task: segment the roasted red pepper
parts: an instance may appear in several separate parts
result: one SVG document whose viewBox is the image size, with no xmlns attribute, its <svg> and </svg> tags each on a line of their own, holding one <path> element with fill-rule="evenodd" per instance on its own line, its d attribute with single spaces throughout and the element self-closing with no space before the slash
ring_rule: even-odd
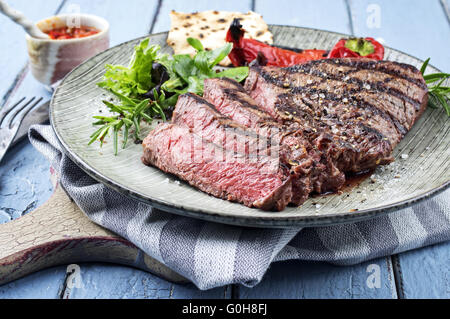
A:
<svg viewBox="0 0 450 319">
<path fill-rule="evenodd" d="M 383 60 L 384 56 L 384 49 L 383 45 L 370 37 L 365 38 L 359 38 L 341 39 L 330 52 L 326 58 L 344 58 L 348 57 L 359 58 L 361 57 L 378 60 Z"/>
<path fill-rule="evenodd" d="M 273 66 L 286 67 L 307 62 L 307 61 L 323 59 L 327 56 L 327 51 L 323 50 L 300 50 L 297 52 L 278 47 L 274 47 L 253 39 L 244 38 L 245 31 L 239 21 L 240 20 L 235 19 L 227 32 L 226 41 L 233 43 L 233 48 L 231 52 L 228 56 L 232 62 L 234 66 L 241 66 L 246 65 L 255 60 L 264 61 L 264 65 L 269 65 Z"/>
</svg>

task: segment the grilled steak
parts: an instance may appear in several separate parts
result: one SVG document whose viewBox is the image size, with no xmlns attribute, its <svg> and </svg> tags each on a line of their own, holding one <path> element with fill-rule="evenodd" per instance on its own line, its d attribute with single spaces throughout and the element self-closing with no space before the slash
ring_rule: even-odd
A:
<svg viewBox="0 0 450 319">
<path fill-rule="evenodd" d="M 427 104 L 427 88 L 422 76 L 417 69 L 409 65 L 385 61 L 375 61 L 367 59 L 326 59 L 286 68 L 268 67 L 252 67 L 244 87 L 260 106 L 273 117 L 286 123 L 292 123 L 310 137 L 307 138 L 333 160 L 339 170 L 347 172 L 358 172 L 383 164 L 390 163 L 393 159 L 391 155 L 393 149 L 404 136 L 423 112 Z"/>
<path fill-rule="evenodd" d="M 287 68 L 252 66 L 244 87 L 231 79 L 206 79 L 204 85 L 204 98 L 190 93 L 180 96 L 174 111 L 171 124 L 161 124 L 147 136 L 143 143 L 144 151 L 143 162 L 175 175 L 203 191 L 215 196 L 266 210 L 282 210 L 290 203 L 298 205 L 304 202 L 312 192 L 321 193 L 338 190 L 345 182 L 345 173 L 363 171 L 392 161 L 392 151 L 423 112 L 427 104 L 427 87 L 420 72 L 412 66 L 393 62 L 364 59 L 332 59 L 315 61 Z"/>
<path fill-rule="evenodd" d="M 216 106 L 217 109 L 223 114 L 244 126 L 256 129 L 267 126 L 282 128 L 282 121 L 276 121 L 274 117 L 260 108 L 252 97 L 250 97 L 241 84 L 231 79 L 225 78 L 216 78 L 212 79 L 206 79 L 204 82 L 204 98 Z"/>
<path fill-rule="evenodd" d="M 279 137 L 275 138 L 280 144 L 289 149 L 289 152 L 281 152 L 285 156 L 280 159 L 293 169 L 295 173 L 293 182 L 294 204 L 299 204 L 304 202 L 312 191 L 319 193 L 323 193 L 337 190 L 345 183 L 345 175 L 337 169 L 331 160 L 323 156 L 320 151 L 305 138 L 302 131 L 291 125 L 291 127 L 282 124 L 274 119 L 271 115 L 260 108 L 254 99 L 250 97 L 239 83 L 229 79 L 206 79 L 204 86 L 204 97 L 214 104 L 219 111 L 241 124 L 249 126 L 261 134 L 275 131 L 279 132 Z"/>
<path fill-rule="evenodd" d="M 216 144 L 227 150 L 236 152 L 249 156 L 259 156 L 257 155 L 272 156 L 278 158 L 280 149 L 279 145 L 276 141 L 272 141 L 265 136 L 261 136 L 254 131 L 243 126 L 220 113 L 215 106 L 199 96 L 191 93 L 187 93 L 180 96 L 175 107 L 172 118 L 172 123 L 189 128 L 191 131 L 205 140 Z M 287 152 L 286 147 L 282 151 Z"/>
<path fill-rule="evenodd" d="M 188 93 L 179 97 L 172 118 L 172 123 L 182 126 L 188 127 L 191 131 L 205 140 L 216 144 L 229 151 L 237 152 L 245 156 L 247 161 L 258 160 L 261 155 L 265 156 L 269 156 L 280 161 L 282 165 L 290 166 L 292 156 L 297 156 L 296 167 L 293 177 L 298 177 L 293 179 L 293 195 L 292 202 L 298 206 L 307 199 L 311 191 L 310 184 L 310 171 L 312 162 L 303 149 L 285 144 L 280 144 L 280 137 L 283 133 L 281 126 L 267 127 L 257 131 L 246 127 L 221 114 L 213 105 L 202 98 L 194 94 Z M 294 139 L 291 143 L 297 142 Z"/>
<path fill-rule="evenodd" d="M 243 159 L 241 154 L 227 151 L 212 143 L 206 142 L 191 132 L 188 128 L 166 123 L 162 123 L 147 136 L 143 142 L 144 154 L 142 158 L 143 163 L 147 165 L 154 165 L 165 172 L 173 174 L 186 181 L 190 184 L 209 194 L 225 199 L 242 203 L 250 207 L 260 208 L 266 210 L 283 210 L 291 200 L 292 194 L 291 178 L 288 170 L 278 165 L 278 160 L 270 157 L 259 158 L 259 160 L 250 162 Z"/>
</svg>

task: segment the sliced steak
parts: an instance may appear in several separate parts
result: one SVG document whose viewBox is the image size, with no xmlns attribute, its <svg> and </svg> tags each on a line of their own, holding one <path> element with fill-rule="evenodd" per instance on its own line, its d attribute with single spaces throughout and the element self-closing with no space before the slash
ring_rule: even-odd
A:
<svg viewBox="0 0 450 319">
<path fill-rule="evenodd" d="M 175 107 L 172 118 L 172 123 L 182 126 L 188 127 L 191 131 L 205 140 L 216 144 L 227 150 L 253 156 L 260 154 L 266 156 L 273 156 L 278 158 L 280 149 L 278 142 L 270 140 L 267 136 L 261 136 L 254 131 L 236 122 L 220 113 L 215 106 L 200 96 L 191 93 L 187 93 L 180 96 Z M 287 151 L 285 146 L 282 151 Z"/>
<path fill-rule="evenodd" d="M 172 121 L 175 124 L 186 127 L 206 141 L 214 143 L 229 151 L 235 152 L 245 156 L 247 161 L 258 160 L 259 156 L 268 156 L 273 158 L 273 160 L 279 160 L 281 164 L 290 167 L 295 164 L 293 183 L 293 194 L 292 203 L 299 205 L 303 203 L 308 197 L 311 191 L 310 174 L 312 162 L 304 148 L 302 149 L 297 145 L 280 144 L 281 127 L 267 127 L 258 131 L 264 135 L 259 135 L 256 131 L 239 124 L 221 114 L 213 105 L 204 99 L 194 94 L 189 93 L 180 96 L 174 109 Z M 291 143 L 298 143 L 297 139 L 292 138 Z M 296 156 L 294 163 L 293 156 Z"/>
<path fill-rule="evenodd" d="M 252 67 L 244 87 L 256 101 L 260 107 L 277 119 L 289 123 L 294 123 L 309 136 L 308 139 L 331 158 L 339 170 L 357 172 L 375 167 L 380 164 L 386 164 L 392 161 L 392 150 L 404 136 L 423 112 L 427 103 L 427 88 L 422 76 L 418 70 L 409 65 L 385 61 L 375 61 L 368 59 L 329 59 L 314 61 L 288 68 L 266 67 Z"/>
<path fill-rule="evenodd" d="M 257 129 L 261 127 L 269 126 L 276 127 L 281 130 L 282 128 L 282 121 L 277 121 L 271 115 L 260 108 L 252 97 L 250 97 L 241 84 L 231 79 L 225 78 L 215 78 L 213 79 L 206 79 L 204 82 L 204 98 L 216 106 L 216 107 L 222 114 L 247 127 Z"/>
<path fill-rule="evenodd" d="M 143 142 L 144 153 L 142 160 L 144 164 L 155 166 L 165 172 L 175 175 L 201 190 L 214 196 L 228 200 L 242 203 L 246 206 L 260 208 L 266 210 L 283 210 L 292 199 L 292 187 L 291 179 L 288 169 L 281 167 L 269 157 L 254 162 L 242 161 L 242 155 L 233 152 L 229 152 L 214 144 L 206 142 L 191 132 L 188 128 L 166 123 L 162 123 L 147 136 Z M 225 151 L 227 160 L 222 160 Z"/>
<path fill-rule="evenodd" d="M 363 59 L 336 59 L 315 61 L 288 68 L 252 66 L 244 88 L 236 81 L 225 79 L 210 79 L 205 81 L 204 98 L 191 94 L 180 95 L 171 124 L 161 124 L 147 136 L 143 143 L 144 153 L 142 160 L 145 165 L 153 165 L 184 180 L 203 191 L 215 196 L 266 210 L 283 210 L 288 203 L 302 204 L 313 191 L 320 193 L 338 190 L 345 182 L 344 172 L 360 172 L 392 161 L 392 151 L 424 111 L 427 103 L 427 87 L 420 72 L 412 66 L 392 62 Z"/>
<path fill-rule="evenodd" d="M 210 102 L 216 106 L 217 110 L 243 125 L 250 127 L 262 135 L 272 132 L 278 132 L 279 137 L 273 138 L 280 141 L 279 143 L 289 149 L 289 153 L 283 152 L 284 158 L 281 159 L 296 172 L 293 180 L 294 188 L 294 192 L 297 196 L 296 203 L 302 203 L 307 199 L 306 190 L 322 193 L 338 190 L 345 183 L 345 175 L 337 169 L 333 162 L 327 158 L 322 156 L 321 152 L 305 138 L 302 131 L 297 127 L 292 125 L 288 126 L 282 124 L 281 121 L 276 121 L 274 117 L 259 107 L 255 100 L 247 94 L 242 85 L 231 79 L 222 78 L 220 79 L 207 79 L 204 83 L 204 97 Z M 297 189 L 302 191 L 296 192 Z"/>
</svg>

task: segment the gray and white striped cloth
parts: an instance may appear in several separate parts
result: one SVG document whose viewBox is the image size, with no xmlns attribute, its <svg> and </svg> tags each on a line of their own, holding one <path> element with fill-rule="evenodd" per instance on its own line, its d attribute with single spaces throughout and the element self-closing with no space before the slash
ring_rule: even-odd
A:
<svg viewBox="0 0 450 319">
<path fill-rule="evenodd" d="M 60 174 L 60 182 L 69 194 L 91 220 L 129 240 L 148 254 L 190 280 L 201 289 L 208 289 L 233 283 L 254 286 L 260 281 L 272 262 L 293 259 L 328 262 L 341 265 L 355 264 L 371 259 L 450 240 L 450 194 L 449 190 L 431 199 L 409 208 L 381 217 L 358 223 L 317 228 L 293 229 L 255 229 L 223 225 L 172 215 L 126 197 L 108 188 L 88 176 L 67 157 L 61 151 L 61 146 L 50 126 L 36 125 L 29 130 L 30 141 L 38 150 L 48 158 L 51 164 Z"/>
</svg>

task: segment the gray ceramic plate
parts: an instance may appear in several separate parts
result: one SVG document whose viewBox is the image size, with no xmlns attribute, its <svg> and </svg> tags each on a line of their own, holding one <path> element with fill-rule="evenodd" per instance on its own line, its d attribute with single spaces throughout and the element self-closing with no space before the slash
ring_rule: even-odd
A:
<svg viewBox="0 0 450 319">
<path fill-rule="evenodd" d="M 92 118 L 102 107 L 102 99 L 109 98 L 109 94 L 95 85 L 103 76 L 105 64 L 128 64 L 134 47 L 141 39 L 136 39 L 110 49 L 94 57 L 71 72 L 63 81 L 54 94 L 51 104 L 51 122 L 56 133 L 70 158 L 89 174 L 101 182 L 122 193 L 169 212 L 218 222 L 248 226 L 277 227 L 302 226 L 321 226 L 367 219 L 405 207 L 445 189 L 449 186 L 450 174 L 449 121 L 443 110 L 428 109 L 395 151 L 396 162 L 391 165 L 377 169 L 373 176 L 373 181 L 367 179 L 351 191 L 342 194 L 310 199 L 302 206 L 297 208 L 289 207 L 281 213 L 265 212 L 212 197 L 154 168 L 144 166 L 140 160 L 142 152 L 141 145 L 130 144 L 125 150 L 121 150 L 117 156 L 113 156 L 112 143 L 106 143 L 101 149 L 97 143 L 88 147 L 89 136 L 93 131 Z M 276 44 L 301 48 L 317 48 L 330 49 L 343 35 L 324 31 L 302 28 L 278 26 L 271 26 Z M 408 63 L 420 67 L 422 62 L 415 58 L 392 49 L 387 49 L 386 59 Z M 167 32 L 150 36 L 151 42 L 160 44 L 164 52 L 172 52 L 166 44 Z M 430 68 L 429 72 L 438 70 Z"/>
</svg>

